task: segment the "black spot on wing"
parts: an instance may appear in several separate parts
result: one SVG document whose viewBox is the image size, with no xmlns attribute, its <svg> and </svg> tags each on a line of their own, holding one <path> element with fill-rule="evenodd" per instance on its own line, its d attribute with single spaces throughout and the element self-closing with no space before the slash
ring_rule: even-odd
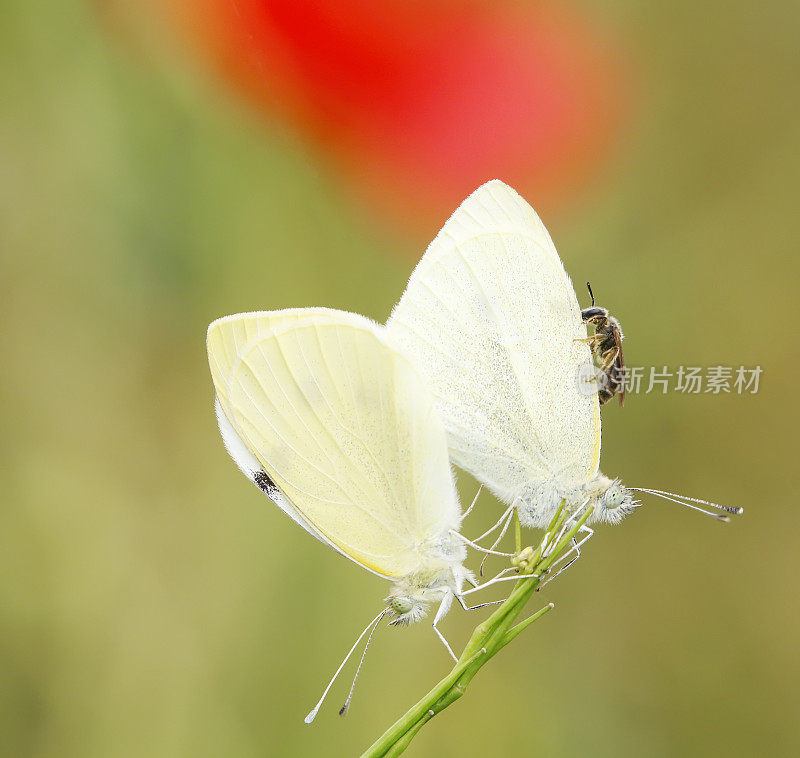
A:
<svg viewBox="0 0 800 758">
<path fill-rule="evenodd" d="M 280 492 L 278 487 L 265 471 L 261 470 L 254 473 L 254 483 L 266 494 L 271 497 Z"/>
</svg>

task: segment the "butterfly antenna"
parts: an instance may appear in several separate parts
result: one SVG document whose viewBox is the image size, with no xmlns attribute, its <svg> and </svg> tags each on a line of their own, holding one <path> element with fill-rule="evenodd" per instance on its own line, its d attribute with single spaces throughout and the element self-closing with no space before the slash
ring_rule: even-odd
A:
<svg viewBox="0 0 800 758">
<path fill-rule="evenodd" d="M 331 687 L 347 662 L 363 638 L 373 625 L 377 625 L 383 617 L 390 609 L 385 607 L 364 629 L 342 661 L 324 691 L 321 697 L 315 706 L 304 719 L 305 724 L 311 724 L 314 720 Z"/>
<path fill-rule="evenodd" d="M 346 716 L 352 699 L 356 682 L 360 673 L 368 649 L 375 631 L 384 615 L 390 610 L 387 607 L 380 615 L 375 622 L 369 634 L 356 671 L 347 697 L 343 705 L 339 711 L 339 716 Z"/>
<path fill-rule="evenodd" d="M 726 506 L 705 500 L 654 489 L 629 487 L 627 489 L 653 495 L 660 498 L 671 501 L 704 514 L 723 522 L 729 522 L 732 515 L 741 515 L 744 511 L 743 507 Z M 717 513 L 699 506 L 701 505 L 708 506 L 722 512 Z"/>
<path fill-rule="evenodd" d="M 481 483 L 473 500 L 472 503 L 467 510 L 463 513 L 462 519 L 466 518 L 474 508 L 483 489 L 483 484 Z"/>
<path fill-rule="evenodd" d="M 591 297 L 591 305 L 594 306 L 595 304 L 595 300 L 590 283 L 590 282 L 587 281 L 586 283 L 589 293 Z"/>
</svg>

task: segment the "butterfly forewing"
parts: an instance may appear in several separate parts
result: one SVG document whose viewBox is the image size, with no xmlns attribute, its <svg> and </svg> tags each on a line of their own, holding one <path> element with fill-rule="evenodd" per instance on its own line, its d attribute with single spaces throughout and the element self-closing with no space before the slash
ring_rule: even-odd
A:
<svg viewBox="0 0 800 758">
<path fill-rule="evenodd" d="M 410 364 L 382 340 L 377 326 L 359 316 L 321 309 L 306 317 L 285 314 L 272 330 L 261 327 L 244 347 L 238 346 L 239 361 L 232 369 L 227 399 L 237 431 L 275 483 L 309 523 L 348 556 L 365 567 L 389 577 L 397 577 L 418 569 L 422 552 L 443 533 L 458 526 L 459 510 L 449 468 L 443 425 L 433 410 L 431 397 Z"/>
<path fill-rule="evenodd" d="M 586 336 L 574 290 L 547 233 L 532 208 L 509 187 L 493 181 L 468 198 L 445 225 L 420 262 L 388 323 L 389 334 L 422 372 L 431 387 L 446 426 L 452 459 L 509 501 L 533 480 L 556 477 L 566 485 L 584 481 L 596 472 L 599 457 L 600 425 L 597 397 L 581 376 L 592 376 L 590 348 L 578 339 Z"/>
</svg>

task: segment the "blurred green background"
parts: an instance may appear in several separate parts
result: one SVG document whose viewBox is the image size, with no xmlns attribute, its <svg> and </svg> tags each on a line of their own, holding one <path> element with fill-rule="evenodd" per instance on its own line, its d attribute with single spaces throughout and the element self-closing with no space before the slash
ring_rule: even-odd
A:
<svg viewBox="0 0 800 758">
<path fill-rule="evenodd" d="M 397 230 L 371 212 L 295 133 L 261 120 L 199 69 L 169 53 L 148 33 L 139 50 L 128 49 L 87 4 L 33 1 L 5 3 L 0 31 L 0 194 L 3 500 L 0 533 L 0 752 L 10 756 L 356 756 L 446 670 L 449 663 L 427 625 L 377 633 L 348 718 L 335 715 L 348 686 L 346 676 L 312 728 L 301 721 L 359 628 L 374 615 L 388 586 L 316 543 L 267 502 L 226 457 L 216 429 L 204 345 L 207 322 L 228 312 L 319 304 L 361 312 L 382 321 L 403 290 L 410 269 L 437 228 Z M 614 309 L 626 332 L 626 357 L 632 365 L 762 365 L 759 395 L 637 395 L 604 411 L 603 470 L 632 484 L 667 488 L 745 506 L 746 516 L 726 528 L 668 503 L 652 502 L 616 529 L 600 528 L 578 565 L 542 594 L 558 608 L 484 669 L 464 699 L 420 733 L 408 755 L 705 756 L 797 755 L 800 750 L 800 614 L 793 582 L 800 569 L 797 545 L 797 313 L 793 306 L 800 272 L 800 114 L 797 4 L 767 0 L 756 5 L 714 2 L 585 3 L 629 41 L 638 83 L 627 130 L 613 157 L 575 200 L 545 220 L 576 284 L 590 278 L 600 302 Z M 451 641 L 462 643 L 478 619 L 454 610 L 444 626 Z M 467 535 L 489 521 L 499 506 L 486 495 Z M 471 500 L 476 485 L 460 476 L 462 499 Z"/>
</svg>

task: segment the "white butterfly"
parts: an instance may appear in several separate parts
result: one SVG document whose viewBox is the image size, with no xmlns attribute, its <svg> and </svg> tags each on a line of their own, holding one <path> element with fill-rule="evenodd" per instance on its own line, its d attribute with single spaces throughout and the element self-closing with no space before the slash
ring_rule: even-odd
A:
<svg viewBox="0 0 800 758">
<path fill-rule="evenodd" d="M 386 342 L 381 326 L 355 314 L 319 308 L 235 314 L 213 322 L 208 329 L 207 348 L 216 396 L 216 414 L 225 446 L 241 470 L 285 513 L 314 537 L 364 568 L 393 582 L 387 608 L 368 625 L 337 671 L 337 675 L 370 626 L 373 630 L 387 612 L 396 624 L 412 623 L 423 617 L 429 604 L 439 602 L 433 628 L 454 658 L 451 648 L 436 627 L 456 596 L 462 604 L 462 584 L 472 576 L 462 565 L 466 550 L 457 532 L 462 515 L 449 463 L 444 429 L 428 390 L 411 364 Z M 306 718 L 310 724 L 323 700 Z"/>
<path fill-rule="evenodd" d="M 680 497 L 656 490 L 629 488 L 599 472 L 601 425 L 594 366 L 575 292 L 548 233 L 535 211 L 512 189 L 500 181 L 490 181 L 467 198 L 446 223 L 420 260 L 386 326 L 392 340 L 416 366 L 430 387 L 446 427 L 451 459 L 482 482 L 500 499 L 517 507 L 521 521 L 530 526 L 545 527 L 563 500 L 571 509 L 586 504 L 595 508 L 591 520 L 616 524 L 635 509 L 634 490 L 671 498 Z M 681 496 L 681 503 L 723 519 L 727 518 L 689 504 L 702 502 L 730 514 L 739 510 Z"/>
</svg>

